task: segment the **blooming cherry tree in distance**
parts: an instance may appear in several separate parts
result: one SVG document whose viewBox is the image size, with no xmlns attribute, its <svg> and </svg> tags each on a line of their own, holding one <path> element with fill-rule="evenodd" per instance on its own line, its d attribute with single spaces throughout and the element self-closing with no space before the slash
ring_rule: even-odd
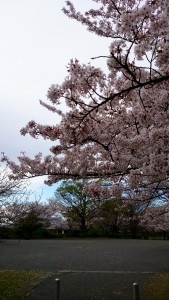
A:
<svg viewBox="0 0 169 300">
<path fill-rule="evenodd" d="M 55 84 L 48 89 L 47 102 L 40 101 L 40 104 L 61 117 L 60 123 L 52 126 L 39 124 L 32 120 L 21 131 L 22 135 L 29 134 L 34 138 L 42 137 L 56 142 L 56 145 L 50 148 L 50 155 L 43 157 L 41 153 L 36 154 L 34 158 L 29 158 L 24 154 L 18 157 L 19 163 L 14 163 L 4 156 L 3 160 L 6 160 L 16 178 L 21 178 L 48 175 L 46 183 L 50 185 L 62 179 L 70 179 L 74 180 L 82 178 L 100 180 L 109 180 L 112 196 L 132 190 L 133 201 L 141 200 L 145 203 L 158 196 L 158 191 L 165 194 L 169 187 L 169 55 L 169 0 L 91 0 L 91 8 L 94 1 L 98 5 L 97 9 L 91 9 L 83 14 L 75 9 L 72 1 L 66 1 L 66 5 L 63 11 L 68 17 L 76 20 L 86 26 L 90 32 L 102 37 L 110 39 L 110 50 L 105 50 L 105 54 L 91 59 L 107 59 L 107 72 L 90 64 L 82 64 L 76 59 L 71 59 L 67 67 L 67 76 L 61 85 Z M 64 102 L 67 107 L 66 113 L 59 108 Z"/>
</svg>

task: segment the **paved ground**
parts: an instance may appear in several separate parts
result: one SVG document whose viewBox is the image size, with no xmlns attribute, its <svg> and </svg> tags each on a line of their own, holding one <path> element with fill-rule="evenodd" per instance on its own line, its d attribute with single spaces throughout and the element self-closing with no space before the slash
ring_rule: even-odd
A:
<svg viewBox="0 0 169 300">
<path fill-rule="evenodd" d="M 24 240 L 20 242 L 12 240 L 0 244 L 0 269 L 9 269 L 40 270 L 44 271 L 48 277 L 32 290 L 27 300 L 56 300 L 56 278 L 60 278 L 60 296 L 59 300 L 132 300 L 132 283 L 137 281 L 140 285 L 145 281 L 147 277 L 157 272 L 169 272 L 169 241 L 128 240 L 106 239 L 88 239 L 84 240 Z M 140 296 L 141 300 L 145 300 Z"/>
</svg>

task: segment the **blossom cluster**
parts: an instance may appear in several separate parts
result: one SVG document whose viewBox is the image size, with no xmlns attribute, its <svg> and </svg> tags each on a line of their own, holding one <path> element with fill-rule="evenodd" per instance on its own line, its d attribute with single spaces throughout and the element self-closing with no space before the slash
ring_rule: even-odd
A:
<svg viewBox="0 0 169 300">
<path fill-rule="evenodd" d="M 89 64 L 81 64 L 78 59 L 70 60 L 67 69 L 68 74 L 61 85 L 53 85 L 49 88 L 47 103 L 41 102 L 43 106 L 55 113 L 60 114 L 61 118 L 60 124 L 52 126 L 38 124 L 34 121 L 29 122 L 21 132 L 24 136 L 27 132 L 36 139 L 40 134 L 44 139 L 56 140 L 56 145 L 51 148 L 51 154 L 43 158 L 41 154 L 36 155 L 33 160 L 25 155 L 19 157 L 19 164 L 14 163 L 5 158 L 16 177 L 49 175 L 46 184 L 52 184 L 64 178 L 70 178 L 74 180 L 81 178 L 92 179 L 109 179 L 112 183 L 112 194 L 119 195 L 126 187 L 134 192 L 133 200 L 149 201 L 155 191 L 159 189 L 168 190 L 169 168 L 169 73 L 169 53 L 168 49 L 169 43 L 169 4 L 167 0 L 146 1 L 134 0 L 121 1 L 105 0 L 92 0 L 99 5 L 98 9 L 92 9 L 83 14 L 77 11 L 71 1 L 66 1 L 67 5 L 63 10 L 68 17 L 75 19 L 85 25 L 92 32 L 100 36 L 112 38 L 108 56 L 105 57 L 108 65 L 107 73 Z M 62 103 L 66 103 L 67 109 L 65 113 L 58 108 Z"/>
</svg>

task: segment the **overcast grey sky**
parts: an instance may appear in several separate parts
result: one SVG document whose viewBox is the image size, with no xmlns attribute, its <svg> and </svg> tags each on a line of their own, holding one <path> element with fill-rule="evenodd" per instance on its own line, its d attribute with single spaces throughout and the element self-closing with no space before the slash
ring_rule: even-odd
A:
<svg viewBox="0 0 169 300">
<path fill-rule="evenodd" d="M 26 125 L 28 121 L 33 119 L 42 124 L 54 124 L 59 122 L 56 115 L 48 111 L 39 104 L 39 99 L 45 100 L 48 88 L 54 83 L 61 83 L 66 75 L 66 66 L 71 58 L 77 58 L 83 63 L 89 63 L 91 57 L 101 55 L 107 54 L 110 41 L 100 38 L 93 34 L 88 32 L 85 27 L 73 20 L 65 16 L 61 10 L 65 2 L 64 0 L 0 0 L 0 114 L 0 152 L 3 152 L 14 161 L 20 155 L 20 151 L 24 151 L 31 157 L 39 151 L 47 155 L 51 142 L 40 139 L 35 140 L 28 136 L 24 137 L 20 135 L 20 129 Z M 73 0 L 74 5 L 81 10 L 88 9 L 94 7 L 94 2 L 90 0 Z M 51 195 L 52 197 L 54 187 L 51 189 L 44 188 L 44 197 Z M 42 187 L 42 179 L 36 179 L 36 186 L 38 193 Z M 95 64 L 104 67 L 106 63 L 99 60 Z"/>
</svg>

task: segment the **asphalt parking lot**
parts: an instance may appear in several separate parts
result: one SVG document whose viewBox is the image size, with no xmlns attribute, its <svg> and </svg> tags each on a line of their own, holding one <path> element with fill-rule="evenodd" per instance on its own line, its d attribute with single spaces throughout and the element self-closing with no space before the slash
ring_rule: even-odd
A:
<svg viewBox="0 0 169 300">
<path fill-rule="evenodd" d="M 169 272 L 169 241 L 164 241 L 105 239 L 75 239 L 63 240 L 24 240 L 20 241 L 14 240 L 7 240 L 0 243 L 0 269 L 33 270 L 40 270 L 44 271 L 47 277 L 31 291 L 27 299 L 32 300 L 56 300 L 56 278 L 60 278 L 60 296 L 58 300 L 132 300 L 132 283 L 136 281 L 140 285 L 150 276 L 154 273 L 159 272 Z M 140 295 L 140 300 L 144 300 Z"/>
</svg>

